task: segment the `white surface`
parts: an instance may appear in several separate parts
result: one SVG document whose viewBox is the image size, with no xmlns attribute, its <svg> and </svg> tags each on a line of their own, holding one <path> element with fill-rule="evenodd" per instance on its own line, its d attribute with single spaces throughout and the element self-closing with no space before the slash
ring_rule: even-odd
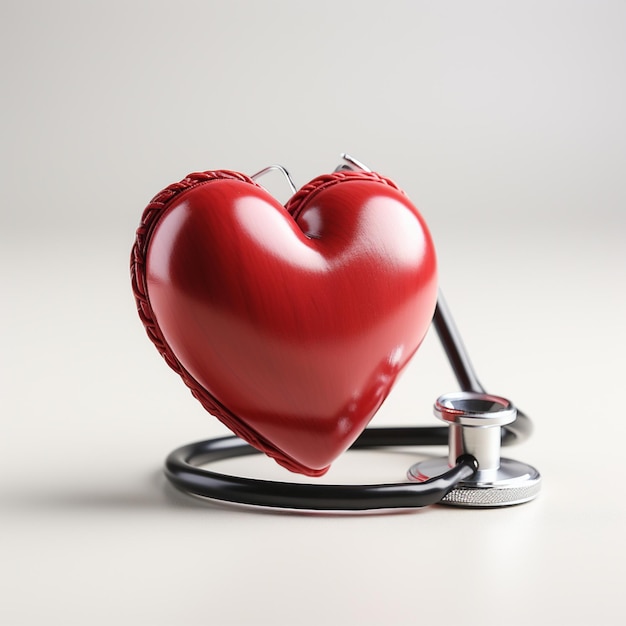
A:
<svg viewBox="0 0 626 626">
<path fill-rule="evenodd" d="M 278 3 L 3 2 L 0 12 L 3 87 L 2 146 L 2 412 L 0 416 L 0 624 L 623 624 L 626 563 L 622 396 L 624 383 L 625 313 L 626 92 L 626 5 L 619 2 L 502 2 Z M 546 482 L 538 501 L 506 510 L 469 511 L 438 507 L 394 515 L 320 516 L 254 512 L 194 501 L 168 488 L 160 474 L 163 457 L 180 444 L 227 432 L 197 404 L 149 344 L 135 313 L 128 276 L 128 254 L 142 208 L 155 192 L 192 170 L 227 167 L 251 173 L 274 161 L 287 166 L 299 184 L 332 167 L 345 149 L 403 185 L 431 224 L 439 250 L 442 284 L 484 385 L 510 398 L 535 418 L 536 435 L 507 454 L 538 466 Z M 457 389 L 434 338 L 429 338 L 372 424 L 435 424 L 429 408 L 436 395 Z M 397 481 L 422 451 L 348 454 L 338 461 L 327 481 Z M 250 476 L 293 479 L 267 459 L 257 457 L 227 466 Z"/>
</svg>

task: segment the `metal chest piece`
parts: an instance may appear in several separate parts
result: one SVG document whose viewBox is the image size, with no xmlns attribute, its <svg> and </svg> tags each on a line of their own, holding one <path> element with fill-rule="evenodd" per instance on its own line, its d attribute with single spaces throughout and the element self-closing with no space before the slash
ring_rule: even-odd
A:
<svg viewBox="0 0 626 626">
<path fill-rule="evenodd" d="M 448 458 L 432 459 L 415 464 L 409 469 L 408 478 L 420 482 L 441 474 L 455 465 L 458 458 L 466 454 L 472 455 L 478 462 L 480 469 L 469 479 L 461 482 L 442 499 L 442 504 L 466 507 L 498 507 L 524 503 L 538 496 L 541 484 L 541 476 L 535 468 L 527 464 L 500 457 L 501 437 L 501 427 L 511 423 L 516 419 L 517 411 L 511 402 L 504 398 L 492 394 L 464 391 L 444 395 L 438 398 L 434 406 L 434 415 L 449 425 L 448 437 L 449 451 Z"/>
</svg>

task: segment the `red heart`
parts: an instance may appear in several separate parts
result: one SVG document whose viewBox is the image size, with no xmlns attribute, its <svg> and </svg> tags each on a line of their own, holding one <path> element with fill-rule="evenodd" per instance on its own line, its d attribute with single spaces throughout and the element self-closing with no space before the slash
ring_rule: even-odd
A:
<svg viewBox="0 0 626 626">
<path fill-rule="evenodd" d="M 392 181 L 370 172 L 341 172 L 319 177 L 297 192 L 284 208 L 252 179 L 234 172 L 216 171 L 191 175 L 161 192 L 146 208 L 138 231 L 131 262 L 134 290 L 140 315 L 149 335 L 170 366 L 179 373 L 196 398 L 235 433 L 291 470 L 313 476 L 324 474 L 331 462 L 352 444 L 384 401 L 397 377 L 420 344 L 430 324 L 437 296 L 435 252 L 428 230 L 417 210 Z"/>
</svg>

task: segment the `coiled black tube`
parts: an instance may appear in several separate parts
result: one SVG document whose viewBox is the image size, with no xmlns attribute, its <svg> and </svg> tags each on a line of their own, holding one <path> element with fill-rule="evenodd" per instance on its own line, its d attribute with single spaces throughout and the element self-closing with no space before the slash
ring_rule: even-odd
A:
<svg viewBox="0 0 626 626">
<path fill-rule="evenodd" d="M 461 457 L 455 466 L 440 476 L 422 483 L 409 483 L 358 485 L 325 485 L 278 482 L 231 476 L 198 467 L 215 461 L 258 453 L 256 449 L 235 436 L 229 436 L 190 444 L 173 451 L 166 460 L 166 477 L 178 488 L 189 493 L 223 501 L 259 506 L 321 511 L 358 511 L 374 509 L 423 507 L 438 502 L 461 481 L 473 475 L 477 468 L 476 460 L 470 456 Z M 366 429 L 353 445 L 352 449 L 401 445 L 407 446 L 406 429 L 383 428 L 377 429 Z"/>
</svg>

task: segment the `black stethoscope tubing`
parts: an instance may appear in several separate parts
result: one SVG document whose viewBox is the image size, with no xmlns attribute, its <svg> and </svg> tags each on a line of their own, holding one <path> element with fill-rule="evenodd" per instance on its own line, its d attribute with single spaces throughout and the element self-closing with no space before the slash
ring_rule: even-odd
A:
<svg viewBox="0 0 626 626">
<path fill-rule="evenodd" d="M 410 508 L 421 507 L 436 503 L 446 496 L 459 482 L 472 476 L 478 467 L 475 459 L 468 455 L 461 457 L 455 466 L 443 474 L 422 483 L 404 483 L 357 485 L 325 485 L 271 481 L 230 476 L 198 467 L 215 461 L 256 454 L 260 452 L 234 435 L 195 443 L 179 448 L 170 454 L 166 461 L 166 475 L 173 484 L 182 490 L 204 497 L 242 504 L 278 508 L 324 511 L 350 511 L 389 508 Z M 365 429 L 350 449 L 393 446 L 397 440 L 396 429 Z M 408 445 L 405 439 L 401 445 Z"/>
</svg>

